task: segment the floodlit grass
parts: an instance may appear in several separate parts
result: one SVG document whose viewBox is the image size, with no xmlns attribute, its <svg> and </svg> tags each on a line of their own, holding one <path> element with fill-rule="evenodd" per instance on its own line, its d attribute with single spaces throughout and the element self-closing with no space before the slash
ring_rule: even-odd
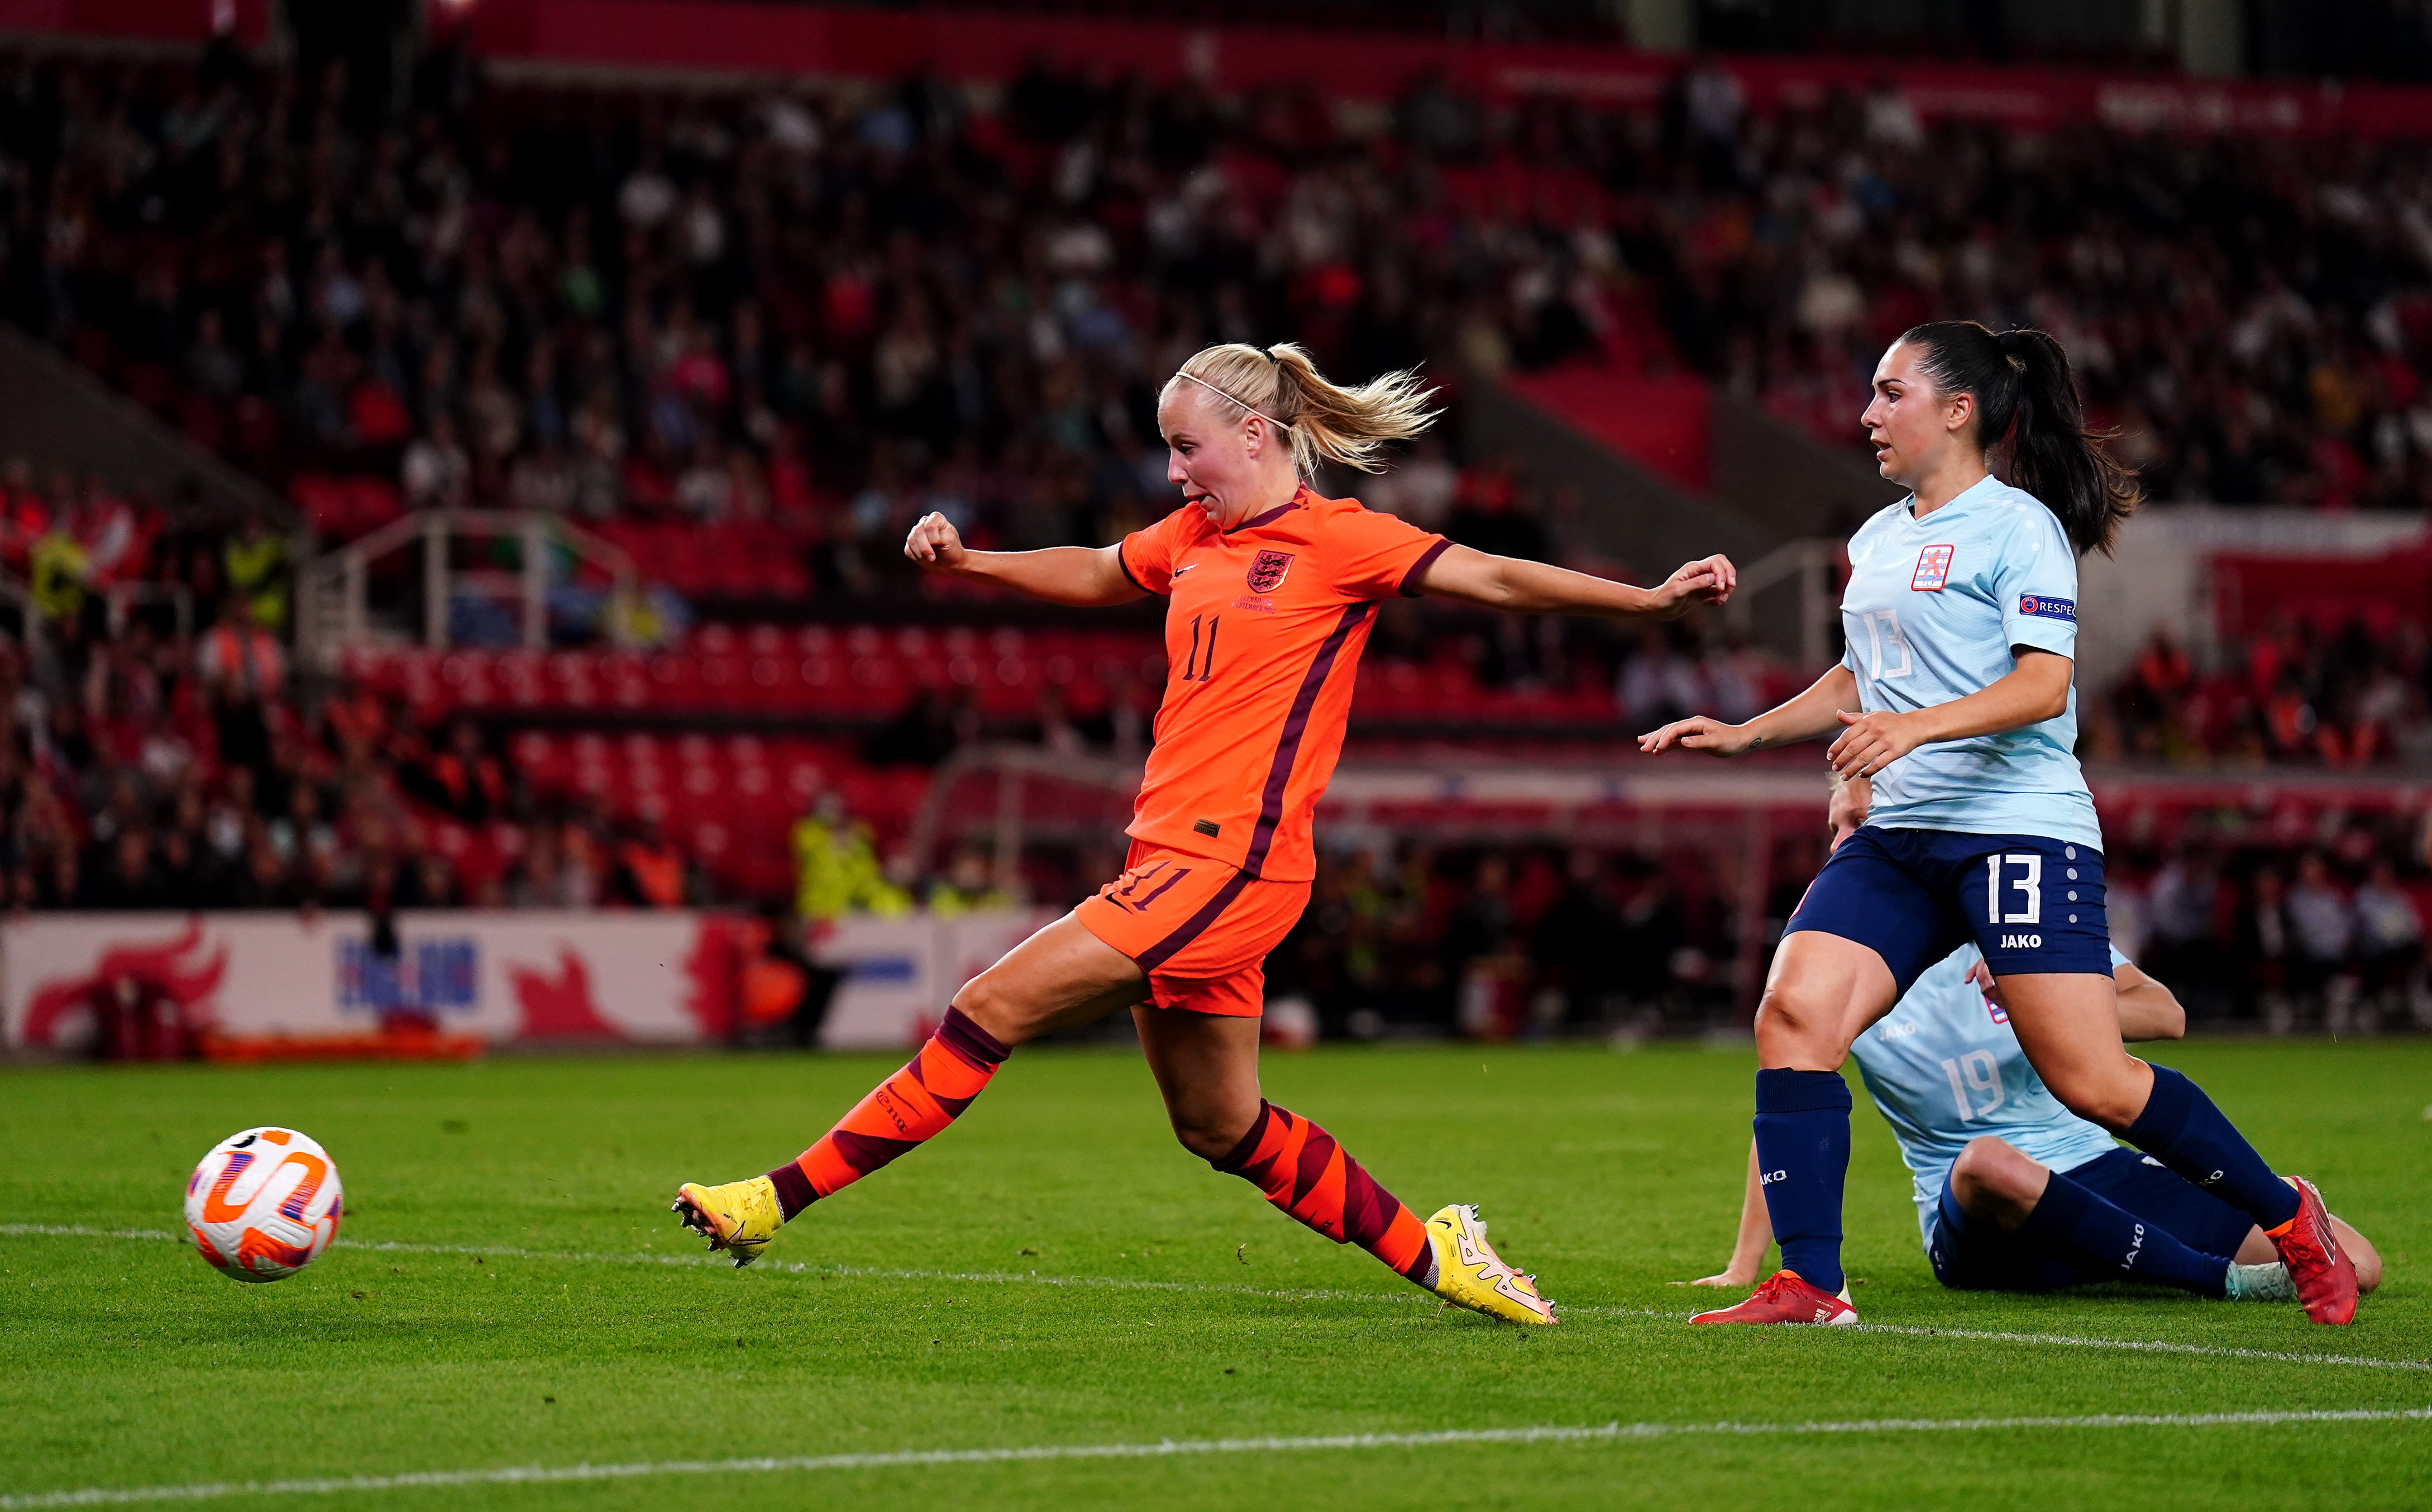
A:
<svg viewBox="0 0 2432 1512">
<path fill-rule="evenodd" d="M 16 1154 L 1 1176 L 0 1366 L 0 1494 L 532 1467 L 1608 1424 L 1751 1424 L 2432 1408 L 2432 1220 L 2424 1207 L 2432 1152 L 2432 1043 L 2197 1042 L 2161 1054 L 2198 1078 L 2283 1168 L 2306 1173 L 2385 1252 L 2390 1278 L 2348 1331 L 2310 1327 L 2293 1306 L 2230 1305 L 2121 1285 L 2039 1299 L 1945 1293 L 1926 1269 L 1894 1147 L 1862 1096 L 1848 1218 L 1856 1301 L 1867 1321 L 1920 1332 L 1687 1330 L 1680 1319 L 1715 1295 L 1667 1286 L 1726 1259 L 1744 1171 L 1750 1057 L 1698 1050 L 1340 1050 L 1270 1060 L 1269 1095 L 1325 1124 L 1422 1216 L 1448 1200 L 1480 1202 L 1499 1242 L 1567 1311 L 1560 1329 L 1528 1332 L 1438 1309 L 1356 1250 L 1326 1244 L 1174 1146 L 1137 1055 L 1106 1050 L 1024 1052 L 946 1136 L 799 1219 L 752 1270 L 704 1265 L 666 1207 L 677 1182 L 759 1172 L 802 1147 L 890 1067 L 883 1058 L 681 1056 L 513 1059 L 453 1067 L 0 1069 L 0 1126 Z M 2045 1427 L 1313 1449 L 353 1489 L 301 1504 L 375 1507 L 1005 1504 L 1653 1506 L 2422 1506 L 2432 1502 L 2432 1420 Z M 23 1232 L 25 1225 L 174 1231 L 184 1175 L 215 1139 L 274 1120 L 321 1139 L 342 1169 L 349 1212 L 340 1248 L 282 1285 L 231 1285 L 178 1242 Z M 2183 1343 L 2220 1352 L 2144 1352 L 1923 1333 L 1925 1328 Z M 2230 1350 L 2347 1357 L 2352 1363 L 2264 1359 Z"/>
</svg>

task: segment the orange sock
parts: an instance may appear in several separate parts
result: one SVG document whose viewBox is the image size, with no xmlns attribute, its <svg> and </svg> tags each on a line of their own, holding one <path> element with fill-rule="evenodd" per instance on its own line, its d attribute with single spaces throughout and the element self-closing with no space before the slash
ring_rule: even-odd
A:
<svg viewBox="0 0 2432 1512">
<path fill-rule="evenodd" d="M 787 1220 L 819 1198 L 827 1197 L 946 1130 L 985 1087 L 1009 1050 L 957 1010 L 949 1008 L 945 1021 L 911 1061 L 881 1084 L 801 1157 L 768 1173 Z"/>
<path fill-rule="evenodd" d="M 1398 1273 L 1424 1286 L 1433 1285 L 1435 1266 L 1424 1226 L 1411 1211 L 1379 1184 L 1326 1132 L 1307 1119 L 1264 1100 L 1258 1119 L 1235 1150 L 1213 1166 L 1219 1170 L 1242 1177 L 1259 1187 L 1271 1203 L 1336 1243 L 1357 1243 Z"/>
</svg>

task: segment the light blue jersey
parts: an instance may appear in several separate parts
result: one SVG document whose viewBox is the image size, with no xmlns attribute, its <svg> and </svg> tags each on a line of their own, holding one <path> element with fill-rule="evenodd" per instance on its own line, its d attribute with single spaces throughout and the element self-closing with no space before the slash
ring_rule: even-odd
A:
<svg viewBox="0 0 2432 1512">
<path fill-rule="evenodd" d="M 2076 557 L 2057 519 L 2036 498 L 1987 477 L 1921 521 L 1911 517 L 1909 499 L 1886 508 L 1868 520 L 1850 541 L 1851 577 L 1844 596 L 1845 664 L 1856 675 L 1865 712 L 1905 712 L 1943 704 L 1980 691 L 2015 669 L 2014 646 L 2074 656 Z M 1922 746 L 1875 775 L 1869 822 L 1884 828 L 2041 836 L 2101 848 L 2096 811 L 2073 752 L 2077 731 L 2074 685 L 2063 714 L 2013 731 Z"/>
<path fill-rule="evenodd" d="M 2048 1089 L 2025 1056 L 2007 1019 L 1967 978 L 1980 955 L 1973 946 L 1962 948 L 1926 970 L 1888 1015 L 1858 1036 L 1850 1049 L 1867 1089 L 1889 1124 L 1912 1173 L 1921 1234 L 1929 1244 L 1948 1172 L 1968 1142 L 1988 1134 L 2001 1139 L 2052 1170 L 2068 1170 L 2119 1148 L 2105 1130 L 2068 1111 Z M 2116 949 L 2111 952 L 2114 968 L 2129 963 Z"/>
</svg>

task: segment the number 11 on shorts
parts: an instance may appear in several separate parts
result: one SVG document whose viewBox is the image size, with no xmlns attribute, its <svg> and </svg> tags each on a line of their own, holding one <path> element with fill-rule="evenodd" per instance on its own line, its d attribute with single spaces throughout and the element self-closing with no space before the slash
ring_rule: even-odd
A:
<svg viewBox="0 0 2432 1512">
<path fill-rule="evenodd" d="M 1987 856 L 1987 922 L 1994 924 L 2017 923 L 2040 924 L 2040 882 L 2042 857 L 2035 852 Z M 2001 907 L 2005 866 L 2019 868 L 2023 874 L 2009 877 L 2009 891 L 2024 896 L 2024 909 L 2004 915 Z"/>
</svg>

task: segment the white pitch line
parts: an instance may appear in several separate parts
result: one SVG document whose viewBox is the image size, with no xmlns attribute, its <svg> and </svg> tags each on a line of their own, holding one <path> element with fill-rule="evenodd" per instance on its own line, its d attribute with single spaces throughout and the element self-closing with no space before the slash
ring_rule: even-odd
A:
<svg viewBox="0 0 2432 1512">
<path fill-rule="evenodd" d="M 2129 1351 L 2321 1365 L 2358 1366 L 2401 1370 L 2432 1371 L 2432 1361 L 2279 1352 L 2230 1346 L 2208 1346 L 2171 1341 L 2112 1339 L 2083 1336 L 2036 1334 L 1914 1325 L 1861 1323 L 1855 1326 L 1855 1332 Z"/>
<path fill-rule="evenodd" d="M 785 1274 L 932 1283 L 1020 1285 L 1253 1297 L 1267 1300 L 1424 1304 L 1431 1301 L 1415 1291 L 1366 1292 L 1314 1288 L 1273 1288 L 1131 1278 L 956 1271 L 764 1261 L 749 1268 L 761 1275 Z M 2290 1364 L 2432 1372 L 2432 1360 L 2401 1359 L 2084 1336 L 1861 1322 L 1849 1332 L 2251 1360 Z M 455 1246 L 390 1241 L 371 1242 L 341 1238 L 334 1247 L 378 1252 L 519 1259 L 542 1262 L 733 1268 L 728 1261 L 708 1253 L 614 1253 L 544 1251 L 504 1246 Z M 0 1236 L 51 1236 L 190 1242 L 184 1235 L 145 1229 L 107 1230 L 75 1225 L 0 1224 Z M 1677 1320 L 1690 1316 L 1684 1311 L 1556 1302 L 1563 1317 L 1637 1318 Z"/>
<path fill-rule="evenodd" d="M 1852 1436 L 1918 1433 L 2250 1426 L 2432 1420 L 2432 1407 L 2418 1408 L 2188 1414 L 1884 1420 L 1795 1422 L 1639 1423 L 1370 1434 L 1016 1447 L 547 1467 L 534 1466 L 261 1482 L 90 1488 L 0 1495 L 0 1512 L 244 1496 L 259 1498 L 480 1486 L 553 1484 L 651 1477 L 853 1470 L 1057 1461 L 1148 1459 L 1215 1455 L 1642 1440 L 1689 1436 Z"/>
</svg>

